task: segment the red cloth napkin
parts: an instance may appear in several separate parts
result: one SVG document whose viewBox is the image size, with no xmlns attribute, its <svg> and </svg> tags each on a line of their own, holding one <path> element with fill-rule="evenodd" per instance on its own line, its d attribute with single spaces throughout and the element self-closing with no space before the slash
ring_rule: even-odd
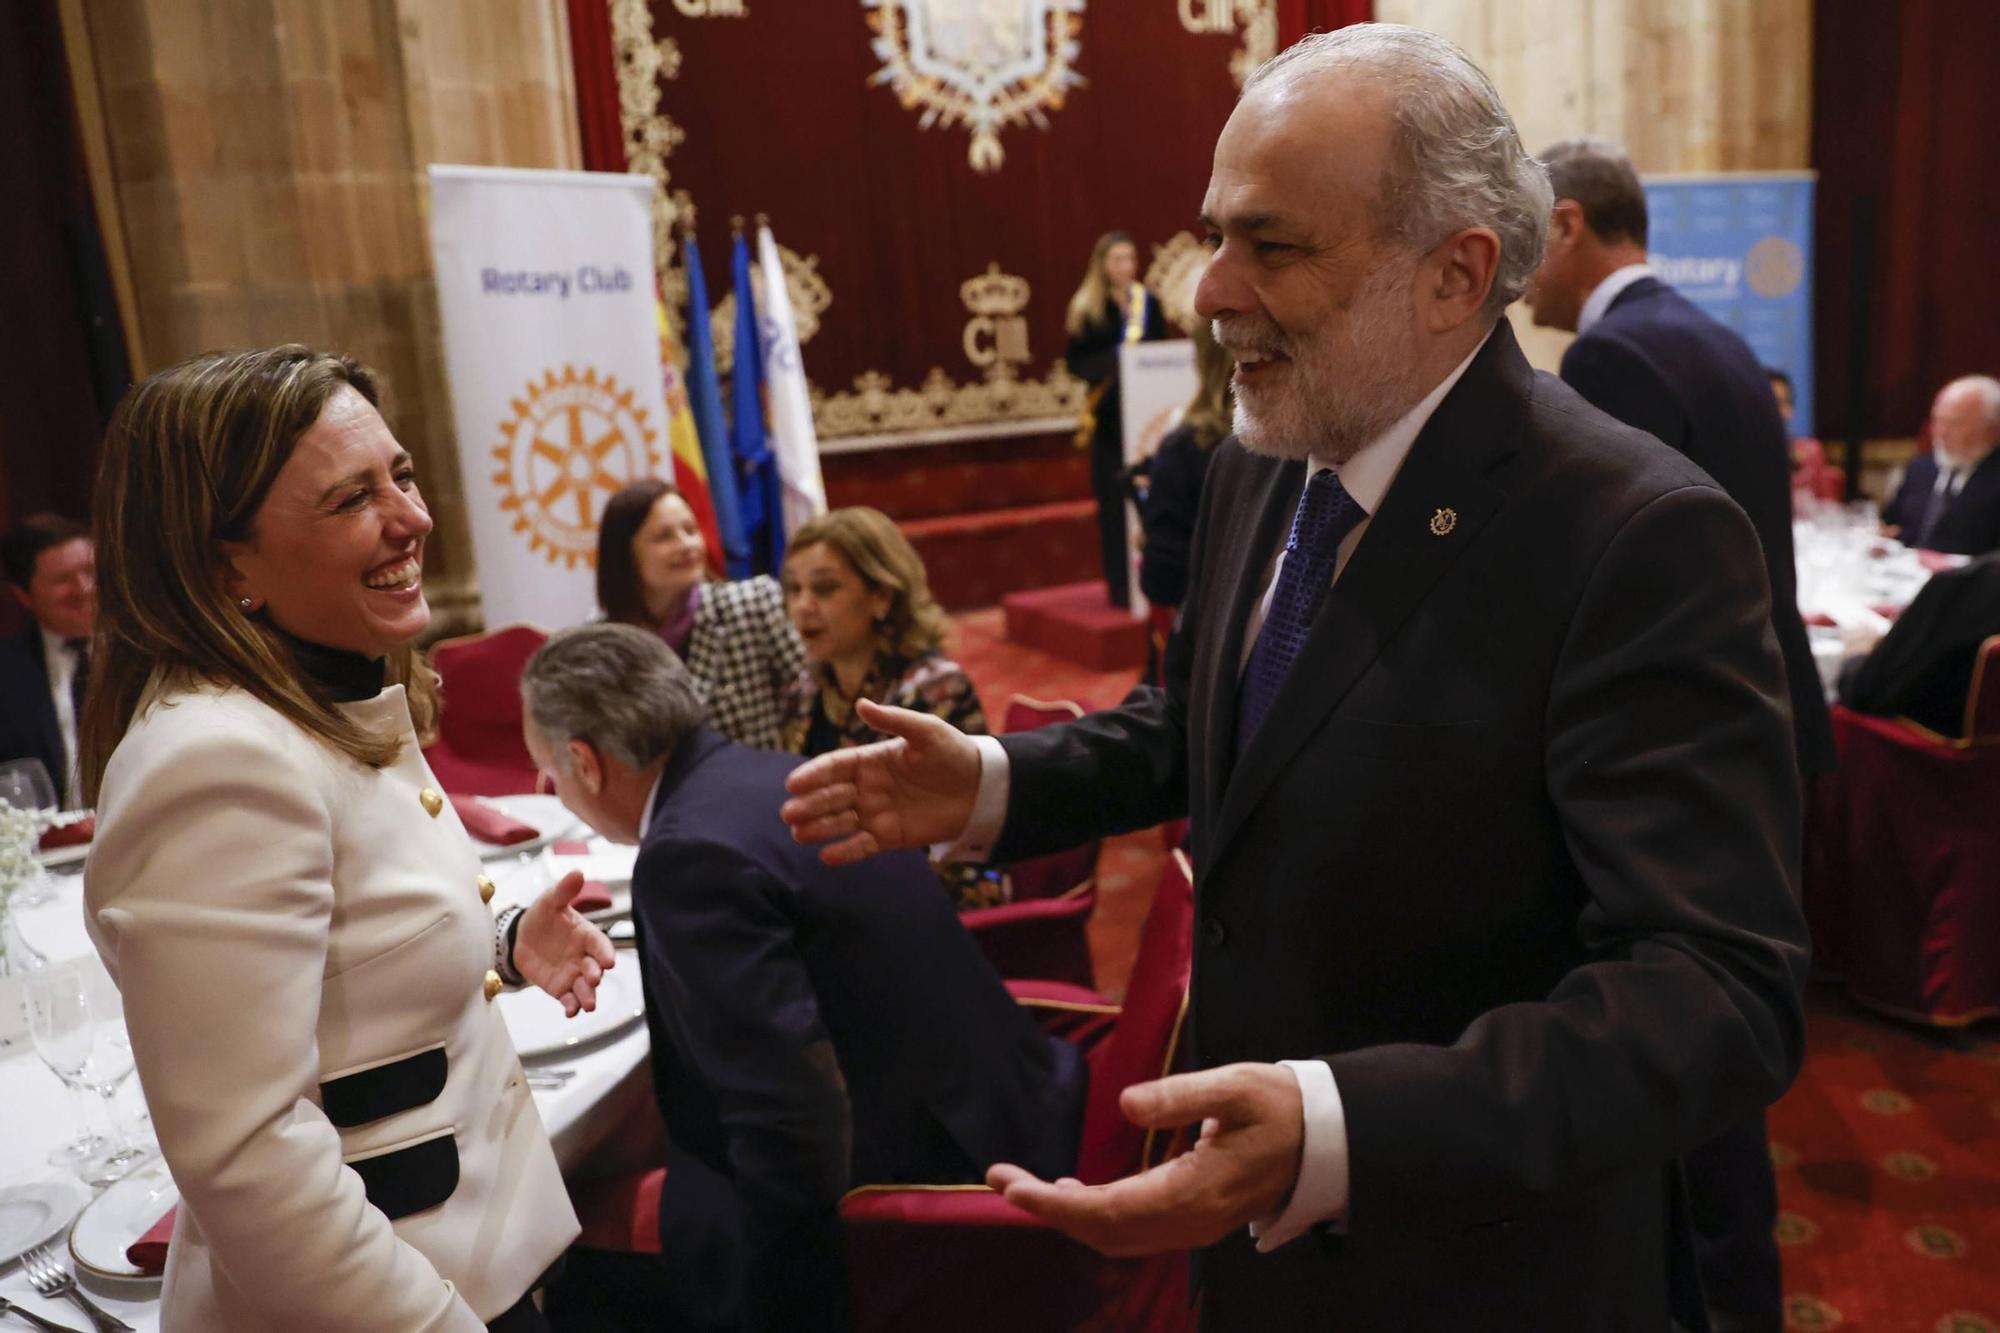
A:
<svg viewBox="0 0 2000 1333">
<path fill-rule="evenodd" d="M 613 905 L 611 894 L 607 886 L 600 882 L 586 880 L 572 903 L 573 908 L 580 913 L 584 913 L 610 909 Z"/>
<path fill-rule="evenodd" d="M 496 845 L 510 845 L 530 840 L 538 836 L 540 830 L 474 798 L 453 795 L 450 799 L 468 833 L 478 840 Z"/>
<path fill-rule="evenodd" d="M 163 1273 L 172 1232 L 177 1214 L 177 1205 L 171 1208 L 138 1239 L 126 1249 L 127 1260 L 147 1276 L 155 1276 Z"/>
<path fill-rule="evenodd" d="M 39 845 L 44 852 L 66 847 L 88 844 L 94 835 L 95 816 L 86 816 L 67 824 L 53 826 L 43 832 Z"/>
</svg>

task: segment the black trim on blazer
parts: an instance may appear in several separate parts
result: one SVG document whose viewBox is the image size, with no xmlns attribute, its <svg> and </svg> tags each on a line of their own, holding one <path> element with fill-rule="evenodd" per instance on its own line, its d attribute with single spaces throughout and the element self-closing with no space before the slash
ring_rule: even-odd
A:
<svg viewBox="0 0 2000 1333">
<path fill-rule="evenodd" d="M 443 1204 L 454 1192 L 460 1177 L 459 1157 L 454 1133 L 448 1130 L 413 1144 L 359 1160 L 349 1160 L 345 1163 L 361 1177 L 368 1201 L 392 1221 Z"/>
<path fill-rule="evenodd" d="M 330 1079 L 320 1084 L 321 1106 L 330 1121 L 339 1128 L 352 1128 L 430 1103 L 440 1095 L 447 1081 L 448 1061 L 444 1047 L 439 1045 L 397 1060 Z"/>
</svg>

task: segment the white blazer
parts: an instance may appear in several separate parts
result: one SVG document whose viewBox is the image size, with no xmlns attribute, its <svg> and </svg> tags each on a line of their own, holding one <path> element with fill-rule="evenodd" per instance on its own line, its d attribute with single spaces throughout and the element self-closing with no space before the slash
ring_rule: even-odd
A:
<svg viewBox="0 0 2000 1333">
<path fill-rule="evenodd" d="M 376 772 L 329 750 L 240 689 L 204 688 L 147 700 L 104 773 L 85 885 L 89 931 L 121 991 L 141 1085 L 182 1202 L 165 1271 L 165 1330 L 477 1330 L 512 1306 L 579 1232 L 575 1216 L 506 1029 L 484 983 L 492 961 L 493 924 L 475 851 L 417 748 L 402 686 L 344 708 L 362 724 L 404 737 L 400 761 Z"/>
</svg>

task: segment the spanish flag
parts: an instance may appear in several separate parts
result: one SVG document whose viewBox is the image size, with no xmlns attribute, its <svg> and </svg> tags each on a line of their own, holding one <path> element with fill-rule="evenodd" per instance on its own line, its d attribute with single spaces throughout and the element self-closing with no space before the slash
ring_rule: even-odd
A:
<svg viewBox="0 0 2000 1333">
<path fill-rule="evenodd" d="M 656 289 L 656 325 L 659 337 L 664 399 L 668 418 L 668 436 L 671 452 L 672 480 L 688 505 L 703 533 L 710 571 L 719 573 L 725 569 L 724 551 L 712 501 L 709 480 L 693 413 L 680 366 L 682 354 L 670 331 L 665 303 Z"/>
</svg>

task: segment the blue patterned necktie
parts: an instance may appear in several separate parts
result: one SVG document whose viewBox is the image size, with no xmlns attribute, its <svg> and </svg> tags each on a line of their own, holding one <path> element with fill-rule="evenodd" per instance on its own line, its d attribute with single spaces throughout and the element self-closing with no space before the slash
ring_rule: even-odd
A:
<svg viewBox="0 0 2000 1333">
<path fill-rule="evenodd" d="M 1351 498 L 1332 471 L 1323 468 L 1312 475 L 1300 499 L 1269 608 L 1255 643 L 1243 679 L 1237 730 L 1237 750 L 1240 755 L 1268 711 L 1306 639 L 1320 597 L 1330 583 L 1338 549 L 1343 538 L 1368 514 Z"/>
</svg>

